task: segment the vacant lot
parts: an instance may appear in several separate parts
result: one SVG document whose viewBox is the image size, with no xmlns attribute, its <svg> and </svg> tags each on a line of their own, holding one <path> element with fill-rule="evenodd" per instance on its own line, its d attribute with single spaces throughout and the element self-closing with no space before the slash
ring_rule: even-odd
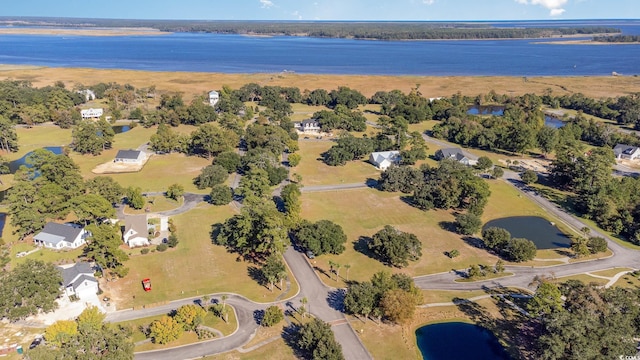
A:
<svg viewBox="0 0 640 360">
<path fill-rule="evenodd" d="M 241 294 L 257 301 L 272 301 L 283 292 L 275 288 L 273 293 L 250 278 L 249 273 L 254 264 L 236 260 L 238 255 L 229 253 L 223 247 L 212 244 L 210 234 L 212 224 L 223 221 L 234 214 L 229 206 L 216 207 L 203 204 L 197 208 L 186 213 L 173 217 L 178 230 L 179 244 L 175 249 L 170 249 L 165 252 L 155 252 L 144 255 L 135 255 L 125 264 L 131 269 L 127 276 L 114 282 L 106 283 L 105 291 L 116 303 L 119 309 L 187 297 L 196 296 L 218 292 L 232 292 Z M 153 290 L 147 293 L 142 290 L 141 280 L 145 278 L 151 278 Z M 297 285 L 293 282 L 290 294 L 297 292 Z"/>
<path fill-rule="evenodd" d="M 377 179 L 381 174 L 374 166 L 367 162 L 368 158 L 362 160 L 349 162 L 343 166 L 330 166 L 325 164 L 322 160 L 322 153 L 326 151 L 336 143 L 332 141 L 303 141 L 299 141 L 300 150 L 299 152 L 302 158 L 301 163 L 296 167 L 292 169 L 292 173 L 297 173 L 301 175 L 303 185 L 307 186 L 364 182 L 369 178 Z"/>
</svg>

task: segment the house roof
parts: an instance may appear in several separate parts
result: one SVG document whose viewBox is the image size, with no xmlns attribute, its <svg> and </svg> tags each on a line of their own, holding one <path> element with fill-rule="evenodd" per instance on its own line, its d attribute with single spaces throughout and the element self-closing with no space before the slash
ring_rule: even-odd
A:
<svg viewBox="0 0 640 360">
<path fill-rule="evenodd" d="M 215 90 L 211 90 L 210 92 L 209 90 L 209 95 L 218 95 L 219 93 Z"/>
<path fill-rule="evenodd" d="M 116 156 L 116 158 L 123 159 L 138 159 L 141 153 L 141 151 L 135 150 L 119 150 Z"/>
<path fill-rule="evenodd" d="M 139 236 L 144 237 L 148 237 L 148 224 L 146 215 L 131 215 L 125 217 L 125 228 L 124 232 L 126 233 L 130 230 L 132 230 Z"/>
<path fill-rule="evenodd" d="M 370 160 L 376 164 L 382 164 L 385 160 L 388 161 L 393 162 L 397 160 L 399 156 L 400 152 L 398 151 L 386 151 L 382 152 L 375 152 L 370 155 Z"/>
<path fill-rule="evenodd" d="M 69 285 L 74 289 L 75 292 L 79 286 L 85 281 L 89 281 L 92 282 L 97 283 L 97 281 L 95 277 L 91 275 L 91 276 L 83 274 L 84 275 L 80 275 L 74 282 Z"/>
<path fill-rule="evenodd" d="M 438 151 L 441 152 L 443 158 L 453 158 L 457 160 L 458 161 L 465 159 L 463 158 L 471 159 L 475 159 L 475 157 L 464 152 L 462 149 L 458 148 L 445 148 Z"/>
<path fill-rule="evenodd" d="M 636 152 L 639 148 L 634 146 L 623 144 L 618 144 L 614 147 L 613 151 L 616 156 L 623 154 L 627 155 L 631 155 Z"/>
<path fill-rule="evenodd" d="M 63 280 L 63 286 L 66 287 L 71 285 L 76 289 L 76 282 L 78 285 L 82 282 L 77 281 L 82 278 L 83 280 L 88 277 L 93 281 L 96 281 L 93 275 L 94 272 L 90 264 L 86 262 L 79 262 L 70 267 L 65 268 L 59 267 L 57 268 L 61 273 Z"/>
<path fill-rule="evenodd" d="M 302 125 L 308 124 L 317 125 L 319 124 L 318 120 L 314 119 L 307 119 L 300 122 L 301 126 Z"/>
<path fill-rule="evenodd" d="M 62 241 L 66 241 L 71 243 L 81 233 L 83 229 L 69 225 L 62 224 L 50 222 L 46 224 L 41 232 L 34 236 L 34 239 L 48 243 L 57 244 Z"/>
</svg>

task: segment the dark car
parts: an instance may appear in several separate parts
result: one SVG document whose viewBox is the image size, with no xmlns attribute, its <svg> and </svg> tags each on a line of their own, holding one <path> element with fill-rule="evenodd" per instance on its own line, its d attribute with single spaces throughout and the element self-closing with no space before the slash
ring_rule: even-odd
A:
<svg viewBox="0 0 640 360">
<path fill-rule="evenodd" d="M 29 349 L 33 349 L 38 346 L 43 342 L 43 337 L 41 336 L 37 336 L 32 342 L 29 347 Z"/>
</svg>

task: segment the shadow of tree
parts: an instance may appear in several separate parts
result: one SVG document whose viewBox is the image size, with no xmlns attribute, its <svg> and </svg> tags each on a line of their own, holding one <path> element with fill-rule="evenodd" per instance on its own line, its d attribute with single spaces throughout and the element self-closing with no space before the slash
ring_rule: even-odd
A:
<svg viewBox="0 0 640 360">
<path fill-rule="evenodd" d="M 485 248 L 484 243 L 481 238 L 470 236 L 465 236 L 461 238 L 465 243 L 469 245 L 480 249 L 484 249 Z"/>
<path fill-rule="evenodd" d="M 374 253 L 370 250 L 368 244 L 372 241 L 371 237 L 364 236 L 360 236 L 357 241 L 352 242 L 354 250 L 370 258 L 378 260 Z"/>
<path fill-rule="evenodd" d="M 303 359 L 307 359 L 309 354 L 298 346 L 298 332 L 300 328 L 299 325 L 292 323 L 292 324 L 283 328 L 281 335 L 285 342 L 293 351 L 296 358 Z"/>
<path fill-rule="evenodd" d="M 222 223 L 216 223 L 211 226 L 210 238 L 213 245 L 218 245 L 216 241 L 217 236 L 220 234 L 222 226 Z"/>
<path fill-rule="evenodd" d="M 369 178 L 367 178 L 365 182 L 365 183 L 367 187 L 377 189 L 378 187 L 378 183 L 377 179 Z"/>
<path fill-rule="evenodd" d="M 250 278 L 257 282 L 260 286 L 261 285 L 265 287 L 268 287 L 267 281 L 262 272 L 258 267 L 254 266 L 250 266 L 247 268 L 247 272 Z"/>
<path fill-rule="evenodd" d="M 264 317 L 265 310 L 255 310 L 253 313 L 253 317 L 256 324 L 261 325 L 262 320 Z"/>
<path fill-rule="evenodd" d="M 438 224 L 441 229 L 445 230 L 450 232 L 457 233 L 457 226 L 455 222 L 453 221 L 440 221 Z"/>
<path fill-rule="evenodd" d="M 318 272 L 330 279 L 332 279 L 333 278 L 330 273 L 329 274 L 326 270 L 316 266 L 312 267 Z"/>
<path fill-rule="evenodd" d="M 346 294 L 345 290 L 343 289 L 335 289 L 337 290 L 330 291 L 328 294 L 327 299 L 326 299 L 329 306 L 335 310 L 342 312 L 344 312 L 344 298 Z"/>
</svg>

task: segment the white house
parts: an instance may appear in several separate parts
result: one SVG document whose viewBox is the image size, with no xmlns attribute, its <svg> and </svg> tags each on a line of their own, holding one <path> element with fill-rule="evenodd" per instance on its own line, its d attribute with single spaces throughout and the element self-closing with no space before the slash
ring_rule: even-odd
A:
<svg viewBox="0 0 640 360">
<path fill-rule="evenodd" d="M 114 162 L 119 162 L 137 164 L 143 164 L 145 157 L 143 151 L 133 150 L 119 150 L 115 157 Z"/>
<path fill-rule="evenodd" d="M 83 119 L 89 119 L 100 118 L 103 114 L 103 108 L 99 108 L 95 109 L 91 108 L 89 109 L 85 109 L 80 111 Z"/>
<path fill-rule="evenodd" d="M 458 148 L 448 148 L 444 149 L 436 150 L 435 156 L 437 160 L 452 159 L 468 166 L 472 166 L 477 164 L 477 159 L 475 156 L 465 153 L 462 149 Z"/>
<path fill-rule="evenodd" d="M 209 102 L 210 106 L 215 106 L 219 100 L 219 94 L 217 91 L 213 90 L 209 92 Z"/>
<path fill-rule="evenodd" d="M 385 151 L 383 152 L 375 152 L 370 155 L 369 162 L 375 166 L 380 170 L 385 170 L 393 164 L 398 164 L 400 160 L 400 151 Z"/>
<path fill-rule="evenodd" d="M 64 292 L 67 296 L 75 296 L 82 300 L 96 295 L 99 291 L 98 282 L 94 276 L 94 271 L 89 263 L 85 262 L 80 262 L 70 266 L 62 267 L 58 267 L 63 279 L 62 285 Z"/>
<path fill-rule="evenodd" d="M 85 101 L 95 100 L 96 99 L 96 95 L 95 94 L 92 90 L 88 89 L 83 89 L 85 90 L 80 90 L 76 92 L 85 96 Z"/>
<path fill-rule="evenodd" d="M 321 131 L 321 129 L 320 125 L 318 121 L 314 119 L 308 119 L 294 124 L 297 131 L 304 133 L 317 133 Z"/>
<path fill-rule="evenodd" d="M 125 216 L 125 224 L 123 232 L 123 239 L 126 244 L 130 247 L 146 246 L 150 244 L 148 237 L 149 228 L 146 215 L 135 215 L 131 216 Z"/>
<path fill-rule="evenodd" d="M 620 159 L 633 160 L 640 158 L 640 149 L 639 147 L 622 144 L 617 144 L 613 149 L 616 159 Z"/>
<path fill-rule="evenodd" d="M 34 243 L 39 246 L 56 250 L 63 249 L 75 249 L 86 243 L 86 238 L 92 235 L 91 233 L 76 225 L 55 223 L 50 222 L 45 225 L 43 230 L 34 236 Z"/>
</svg>

